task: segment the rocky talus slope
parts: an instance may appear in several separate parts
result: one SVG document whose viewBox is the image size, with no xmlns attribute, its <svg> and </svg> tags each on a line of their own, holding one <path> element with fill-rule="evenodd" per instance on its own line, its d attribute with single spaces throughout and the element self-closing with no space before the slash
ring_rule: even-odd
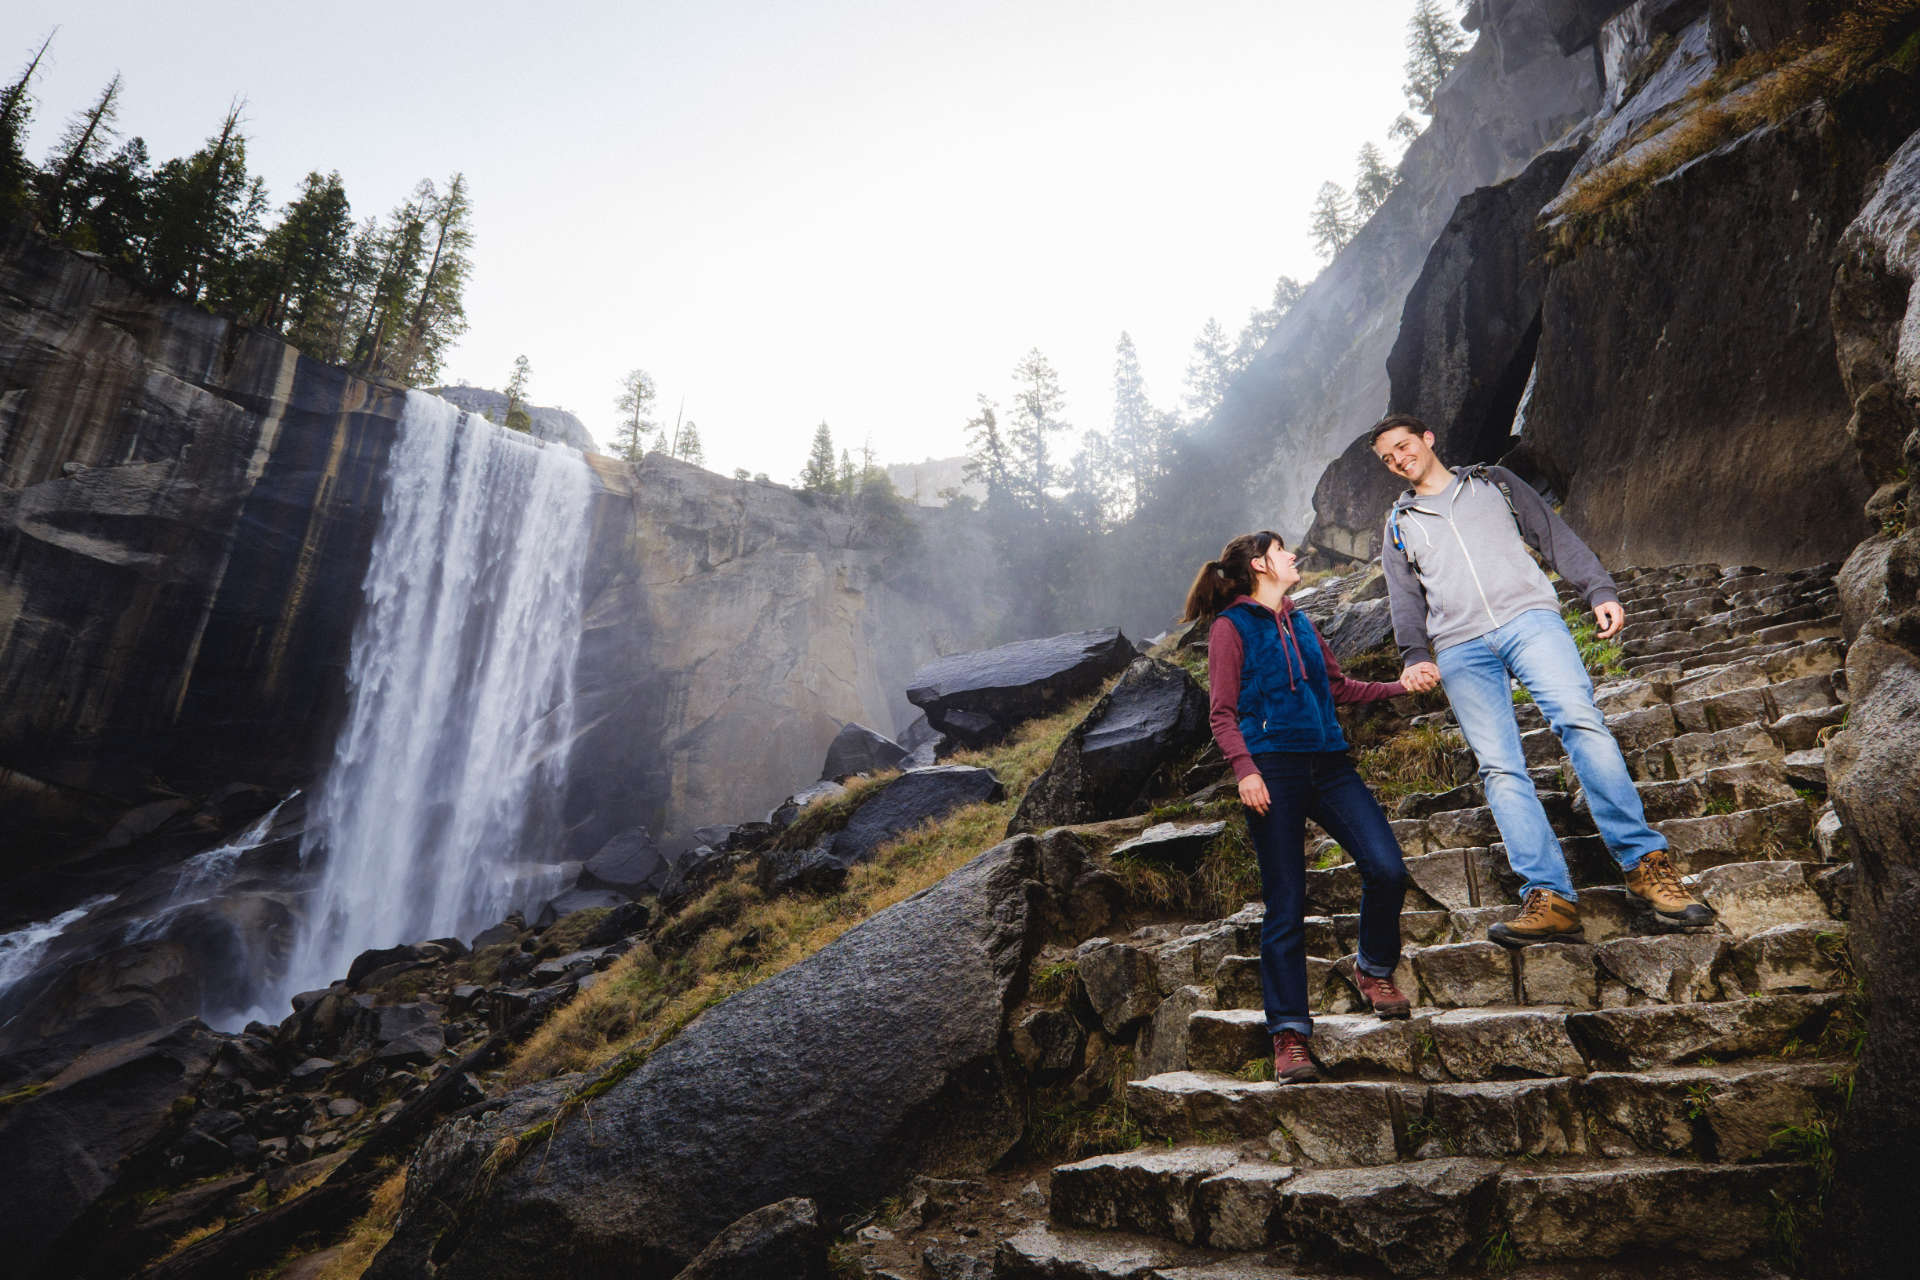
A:
<svg viewBox="0 0 1920 1280">
<path fill-rule="evenodd" d="M 1322 1083 L 1271 1083 L 1256 964 L 1259 906 L 1220 920 L 1148 929 L 1081 959 L 1081 984 L 1093 1005 L 1147 1017 L 1145 1074 L 1125 1087 L 1145 1145 L 1053 1168 L 1048 1219 L 998 1242 L 993 1276 L 1132 1280 L 1363 1274 L 1775 1276 L 1817 1216 L 1825 1171 L 1818 1136 L 1847 1093 L 1860 1024 L 1846 943 L 1853 873 L 1844 835 L 1825 800 L 1824 742 L 1847 713 L 1841 630 L 1831 568 L 1779 573 L 1691 565 L 1620 575 L 1629 621 L 1623 676 L 1602 680 L 1597 696 L 1678 867 L 1719 916 L 1711 929 L 1669 932 L 1627 894 L 1585 811 L 1557 742 L 1532 705 L 1520 706 L 1528 756 L 1581 888 L 1585 941 L 1509 951 L 1485 940 L 1486 925 L 1516 913 L 1516 885 L 1477 785 L 1401 799 L 1395 824 L 1410 875 L 1400 985 L 1415 997 L 1411 1019 L 1389 1023 L 1362 1011 L 1339 961 L 1353 951 L 1360 880 L 1350 863 L 1311 871 L 1309 946 Z M 1093 971 L 1132 974 L 1119 985 L 1088 980 Z M 1130 966 L 1109 963 L 1120 948 L 1140 953 Z M 1330 840 L 1308 857 L 1334 862 Z"/>
</svg>

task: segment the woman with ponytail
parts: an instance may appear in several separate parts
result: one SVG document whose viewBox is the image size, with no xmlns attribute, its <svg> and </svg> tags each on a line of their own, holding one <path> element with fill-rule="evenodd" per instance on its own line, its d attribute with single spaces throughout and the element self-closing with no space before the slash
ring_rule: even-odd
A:
<svg viewBox="0 0 1920 1280">
<path fill-rule="evenodd" d="M 1267 1027 L 1273 1038 L 1276 1080 L 1291 1082 L 1318 1079 L 1307 1045 L 1312 1033 L 1305 949 L 1305 823 L 1312 818 L 1350 853 L 1362 876 L 1363 888 L 1353 980 L 1371 1009 L 1382 1018 L 1407 1018 L 1411 1004 L 1391 978 L 1400 958 L 1399 917 L 1407 881 L 1402 852 L 1381 808 L 1353 768 L 1334 705 L 1377 700 L 1406 693 L 1404 685 L 1347 679 L 1313 626 L 1286 595 L 1301 579 L 1293 556 L 1276 533 L 1265 531 L 1236 537 L 1195 575 L 1182 620 L 1210 617 L 1209 664 L 1212 732 L 1235 775 L 1260 870 L 1265 910 L 1261 939 L 1261 972 Z"/>
</svg>

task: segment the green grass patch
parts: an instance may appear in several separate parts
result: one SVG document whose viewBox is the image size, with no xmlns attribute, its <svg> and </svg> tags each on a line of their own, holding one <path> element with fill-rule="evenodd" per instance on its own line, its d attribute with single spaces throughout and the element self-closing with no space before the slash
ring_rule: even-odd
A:
<svg viewBox="0 0 1920 1280">
<path fill-rule="evenodd" d="M 1356 769 L 1381 799 L 1395 799 L 1414 793 L 1447 791 L 1460 782 L 1459 753 L 1466 745 L 1458 731 L 1433 725 L 1412 727 L 1356 755 Z"/>
</svg>

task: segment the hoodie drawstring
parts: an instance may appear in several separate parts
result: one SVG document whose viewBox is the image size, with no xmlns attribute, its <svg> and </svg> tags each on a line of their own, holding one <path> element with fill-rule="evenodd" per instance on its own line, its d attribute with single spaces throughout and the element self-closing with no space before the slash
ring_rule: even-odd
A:
<svg viewBox="0 0 1920 1280">
<path fill-rule="evenodd" d="M 1297 689 L 1298 683 L 1295 673 L 1295 662 L 1299 667 L 1299 678 L 1305 678 L 1306 674 L 1303 655 L 1301 655 L 1297 639 L 1291 624 L 1291 610 L 1283 609 L 1276 617 L 1278 627 L 1282 641 L 1283 653 L 1286 657 L 1290 692 Z"/>
</svg>

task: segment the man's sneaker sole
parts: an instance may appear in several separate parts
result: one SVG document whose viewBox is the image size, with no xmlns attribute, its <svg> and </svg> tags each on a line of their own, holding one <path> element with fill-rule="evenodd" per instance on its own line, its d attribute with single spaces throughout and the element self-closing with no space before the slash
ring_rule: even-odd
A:
<svg viewBox="0 0 1920 1280">
<path fill-rule="evenodd" d="M 1517 949 L 1536 944 L 1557 942 L 1580 943 L 1585 941 L 1585 934 L 1579 929 L 1542 934 L 1521 934 L 1513 931 L 1503 924 L 1496 923 L 1488 928 L 1487 935 L 1488 939 L 1510 949 Z"/>
<path fill-rule="evenodd" d="M 1310 1065 L 1293 1068 L 1284 1073 L 1277 1075 L 1277 1082 L 1285 1084 L 1315 1082 L 1319 1081 L 1319 1073 L 1317 1067 Z"/>
<path fill-rule="evenodd" d="M 1389 1004 L 1382 1006 L 1370 1006 L 1372 1012 L 1379 1018 L 1383 1020 L 1409 1019 L 1411 1007 L 1410 1003 L 1405 1004 Z"/>
<path fill-rule="evenodd" d="M 1711 926 L 1717 922 L 1717 914 L 1709 907 L 1703 904 L 1696 903 L 1677 913 L 1672 913 L 1648 906 L 1655 918 L 1665 924 L 1681 928 L 1699 928 Z"/>
</svg>

